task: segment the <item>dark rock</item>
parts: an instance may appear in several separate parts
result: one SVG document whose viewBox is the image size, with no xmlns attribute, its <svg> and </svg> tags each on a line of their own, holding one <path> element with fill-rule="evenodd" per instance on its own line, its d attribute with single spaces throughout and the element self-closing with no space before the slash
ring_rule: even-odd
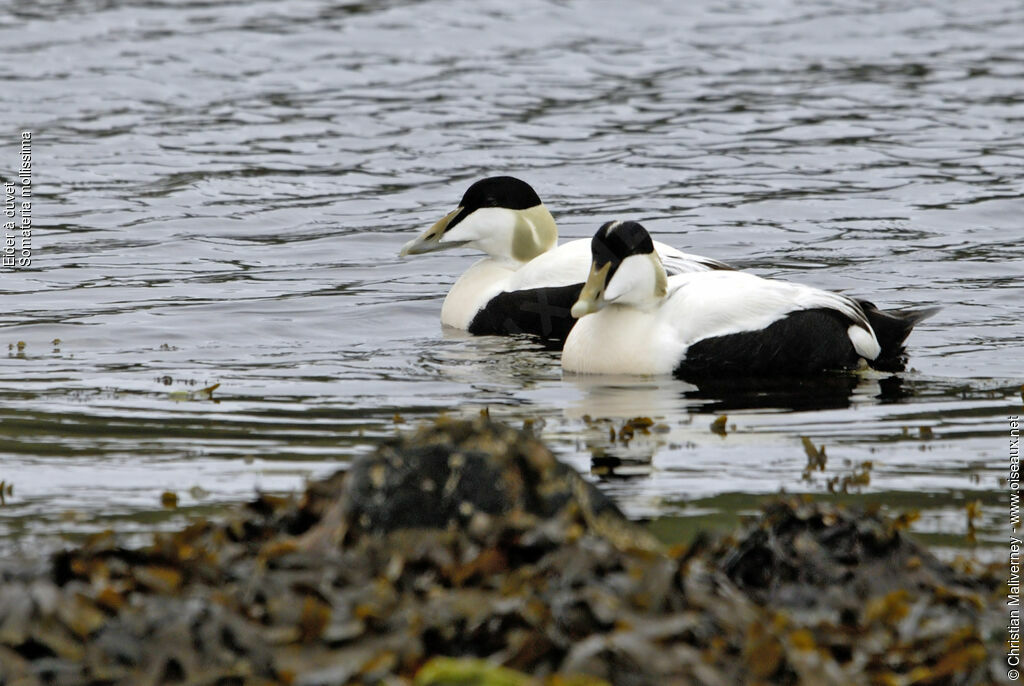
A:
<svg viewBox="0 0 1024 686">
<path fill-rule="evenodd" d="M 559 460 L 535 437 L 483 418 L 472 422 L 441 419 L 409 436 L 403 436 L 371 456 L 354 462 L 346 482 L 344 515 L 348 526 L 376 534 L 403 528 L 466 527 L 475 514 L 532 516 L 543 520 L 556 517 L 568 507 L 580 508 L 583 519 L 592 525 L 603 520 L 622 522 L 626 521 L 614 502 Z M 647 535 L 638 529 L 637 535 L 643 540 Z"/>
</svg>

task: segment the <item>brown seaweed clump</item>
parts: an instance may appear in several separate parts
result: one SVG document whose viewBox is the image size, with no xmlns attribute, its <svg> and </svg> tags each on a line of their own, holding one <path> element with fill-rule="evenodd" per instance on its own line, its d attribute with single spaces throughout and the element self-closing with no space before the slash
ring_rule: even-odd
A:
<svg viewBox="0 0 1024 686">
<path fill-rule="evenodd" d="M 0 591 L 0 686 L 132 684 L 323 684 L 708 684 L 987 684 L 999 682 L 1003 635 L 999 594 L 1004 588 L 992 570 L 955 570 L 906 537 L 902 521 L 800 501 L 778 502 L 734 537 L 665 550 L 641 527 L 626 520 L 612 502 L 553 456 L 535 437 L 481 417 L 473 422 L 442 419 L 353 462 L 349 471 L 312 484 L 299 499 L 264 496 L 219 522 L 200 519 L 179 533 L 155 535 L 150 547 L 121 549 L 109 533 L 56 557 L 48 574 L 8 572 Z"/>
</svg>

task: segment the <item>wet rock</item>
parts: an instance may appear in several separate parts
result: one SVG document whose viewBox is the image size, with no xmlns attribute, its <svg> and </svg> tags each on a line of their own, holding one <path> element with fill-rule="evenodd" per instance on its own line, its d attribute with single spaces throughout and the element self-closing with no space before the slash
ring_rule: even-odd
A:
<svg viewBox="0 0 1024 686">
<path fill-rule="evenodd" d="M 722 569 L 735 584 L 761 603 L 796 608 L 830 607 L 836 609 L 848 606 L 855 609 L 862 597 L 922 586 L 947 586 L 958 582 L 958 574 L 904 535 L 904 525 L 869 512 L 841 512 L 808 502 L 789 501 L 772 504 L 753 528 L 727 552 L 722 561 Z"/>
<path fill-rule="evenodd" d="M 381 534 L 405 528 L 453 528 L 474 532 L 474 522 L 483 535 L 499 529 L 490 519 L 497 516 L 517 522 L 524 528 L 555 519 L 559 537 L 569 519 L 576 519 L 580 530 L 590 529 L 621 546 L 657 548 L 658 544 L 642 529 L 630 525 L 610 499 L 558 459 L 534 436 L 482 418 L 474 422 L 441 419 L 352 464 L 341 495 L 333 511 L 308 538 L 329 536 L 333 541 L 366 533 Z"/>
</svg>

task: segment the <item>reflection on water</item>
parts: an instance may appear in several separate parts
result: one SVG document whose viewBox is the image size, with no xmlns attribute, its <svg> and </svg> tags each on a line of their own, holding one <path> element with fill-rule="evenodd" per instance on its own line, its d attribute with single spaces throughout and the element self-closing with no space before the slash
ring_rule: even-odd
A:
<svg viewBox="0 0 1024 686">
<path fill-rule="evenodd" d="M 633 515 L 670 518 L 682 529 L 727 521 L 778 491 L 821 493 L 870 462 L 869 479 L 846 496 L 921 510 L 917 530 L 950 547 L 967 547 L 965 503 L 981 500 L 980 546 L 1003 540 L 1008 413 L 1021 412 L 1022 303 L 1020 88 L 1024 9 L 1009 1 L 928 6 L 891 0 L 857 3 L 647 3 L 635 6 L 527 0 L 511 11 L 488 1 L 355 3 L 301 2 L 105 3 L 77 0 L 17 6 L 0 23 L 7 59 L 0 62 L 0 176 L 11 177 L 21 129 L 34 130 L 36 226 L 33 268 L 1 272 L 0 478 L 15 485 L 0 512 L 0 551 L 35 553 L 108 525 L 130 533 L 180 525 L 189 514 L 247 498 L 255 489 L 286 490 L 338 468 L 392 433 L 439 412 L 490 412 L 515 423 L 533 421 L 558 454 L 601 483 Z M 674 380 L 562 378 L 556 354 L 526 341 L 470 338 L 439 329 L 440 298 L 475 256 L 453 253 L 398 260 L 399 246 L 453 206 L 472 179 L 507 172 L 529 179 L 554 213 L 564 237 L 586 237 L 611 218 L 637 218 L 668 243 L 768 275 L 844 291 L 886 307 L 942 305 L 909 339 L 912 370 L 895 376 L 872 372 L 769 387 L 697 387 Z M 803 436 L 826 448 L 828 464 L 807 480 Z M 653 426 L 622 437 L 624 424 L 648 416 Z M 178 492 L 181 509 L 161 508 L 163 490 Z M 724 435 L 709 429 L 726 414 Z M 211 398 L 195 392 L 219 382 Z"/>
</svg>

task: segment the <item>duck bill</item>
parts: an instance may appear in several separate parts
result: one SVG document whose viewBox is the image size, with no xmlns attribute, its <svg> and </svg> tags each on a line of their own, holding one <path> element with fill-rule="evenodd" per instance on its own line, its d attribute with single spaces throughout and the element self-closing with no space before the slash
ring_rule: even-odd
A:
<svg viewBox="0 0 1024 686">
<path fill-rule="evenodd" d="M 577 300 L 571 309 L 571 315 L 575 318 L 580 318 L 588 314 L 598 311 L 605 303 L 602 297 L 611 263 L 607 262 L 599 270 L 593 262 L 587 280 Z"/>
<path fill-rule="evenodd" d="M 461 241 L 441 241 L 449 224 L 462 210 L 461 206 L 446 215 L 419 236 L 405 244 L 400 252 L 400 257 L 427 253 L 461 246 L 466 243 Z"/>
</svg>

